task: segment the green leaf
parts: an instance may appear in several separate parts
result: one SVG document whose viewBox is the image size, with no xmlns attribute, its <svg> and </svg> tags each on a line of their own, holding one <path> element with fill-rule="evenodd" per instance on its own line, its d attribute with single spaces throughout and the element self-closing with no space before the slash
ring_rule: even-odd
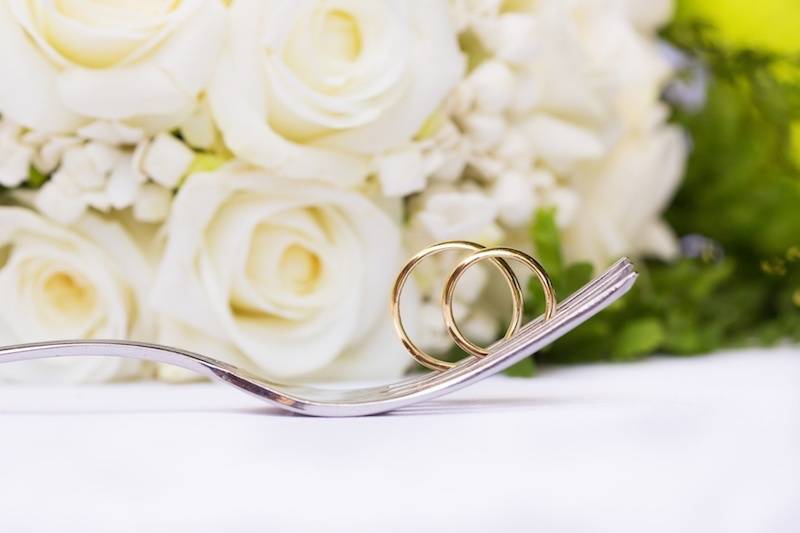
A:
<svg viewBox="0 0 800 533">
<path fill-rule="evenodd" d="M 533 377 L 536 373 L 536 366 L 533 357 L 528 357 L 506 370 L 506 375 L 513 377 Z"/>
<path fill-rule="evenodd" d="M 467 59 L 467 67 L 468 73 L 472 71 L 492 55 L 486 50 L 477 34 L 471 31 L 467 31 L 459 35 L 459 44 L 461 49 L 465 52 Z"/>
<path fill-rule="evenodd" d="M 48 176 L 40 172 L 37 168 L 30 164 L 29 168 L 28 177 L 25 183 L 29 188 L 38 189 L 48 180 Z"/>
<path fill-rule="evenodd" d="M 563 268 L 563 260 L 560 241 L 560 232 L 556 222 L 556 211 L 552 208 L 540 209 L 536 211 L 531 228 L 532 239 L 538 260 L 551 277 L 555 278 L 559 277 Z"/>
<path fill-rule="evenodd" d="M 562 277 L 559 281 L 557 287 L 560 298 L 566 297 L 579 289 L 586 284 L 592 279 L 594 272 L 594 268 L 591 263 L 581 262 L 569 265 L 564 271 Z"/>
<path fill-rule="evenodd" d="M 612 349 L 612 357 L 616 360 L 633 360 L 649 354 L 659 348 L 665 339 L 665 332 L 659 320 L 651 317 L 634 320 L 624 325 L 614 341 Z"/>
<path fill-rule="evenodd" d="M 230 161 L 230 157 L 206 152 L 197 152 L 185 174 L 188 176 L 195 173 L 208 172 L 213 172 L 226 163 Z"/>
</svg>

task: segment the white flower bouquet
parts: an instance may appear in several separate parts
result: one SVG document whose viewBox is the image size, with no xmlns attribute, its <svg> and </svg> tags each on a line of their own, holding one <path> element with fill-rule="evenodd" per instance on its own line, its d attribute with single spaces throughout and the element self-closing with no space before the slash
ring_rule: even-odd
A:
<svg viewBox="0 0 800 533">
<path fill-rule="evenodd" d="M 601 0 L 325 0 L 141 0 L 134 2 L 75 0 L 3 0 L 0 4 L 0 322 L 0 345 L 63 338 L 116 338 L 158 342 L 206 353 L 281 380 L 361 379 L 401 375 L 411 361 L 395 339 L 386 302 L 391 282 L 404 256 L 435 240 L 464 239 L 529 248 L 527 229 L 537 209 L 554 209 L 567 257 L 601 264 L 624 253 L 676 254 L 675 238 L 660 216 L 682 176 L 687 147 L 682 130 L 670 124 L 661 93 L 672 72 L 655 32 L 671 15 L 671 1 Z M 149 375 L 175 380 L 185 378 L 179 371 L 114 360 L 66 359 L 22 363 L 0 367 L 0 379 L 15 381 L 103 381 Z M 412 314 L 422 346 L 445 351 L 450 346 L 435 305 L 445 264 L 436 263 L 417 279 Z M 486 276 L 477 270 L 463 284 L 456 299 L 462 327 L 477 340 L 491 341 L 499 330 L 495 315 L 474 304 L 485 289 Z"/>
</svg>

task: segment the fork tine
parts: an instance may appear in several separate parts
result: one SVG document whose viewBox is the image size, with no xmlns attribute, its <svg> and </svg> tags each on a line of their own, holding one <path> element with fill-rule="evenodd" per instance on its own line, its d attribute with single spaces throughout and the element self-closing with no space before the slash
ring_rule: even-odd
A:
<svg viewBox="0 0 800 533">
<path fill-rule="evenodd" d="M 403 382 L 398 386 L 389 386 L 391 396 L 401 396 L 411 394 L 425 388 L 438 388 L 443 383 L 458 384 L 459 388 L 502 371 L 524 358 L 529 356 L 600 311 L 627 292 L 637 276 L 631 262 L 626 259 L 621 259 L 600 276 L 587 284 L 560 304 L 554 317 L 548 321 L 544 321 L 541 317 L 524 326 L 519 333 L 512 338 L 492 345 L 488 356 L 481 358 L 473 357 L 447 371 L 428 374 L 420 378 Z"/>
</svg>

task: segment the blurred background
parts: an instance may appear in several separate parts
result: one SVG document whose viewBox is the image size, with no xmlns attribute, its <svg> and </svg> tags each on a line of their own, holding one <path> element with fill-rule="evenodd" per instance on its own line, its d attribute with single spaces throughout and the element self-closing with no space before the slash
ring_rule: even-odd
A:
<svg viewBox="0 0 800 533">
<path fill-rule="evenodd" d="M 668 88 L 664 96 L 674 108 L 672 121 L 683 126 L 690 138 L 691 151 L 685 180 L 665 216 L 681 239 L 682 258 L 675 264 L 652 260 L 641 263 L 642 277 L 632 295 L 538 356 L 538 362 L 576 363 L 600 359 L 631 360 L 656 352 L 687 355 L 746 345 L 770 345 L 800 338 L 800 30 L 800 2 L 789 0 L 679 0 L 675 19 L 663 32 L 665 51 L 678 68 L 678 78 Z M 546 216 L 539 216 L 534 224 L 534 237 L 548 267 L 555 273 L 562 290 L 568 291 L 584 282 L 592 274 L 590 265 L 564 264 L 554 228 Z"/>
</svg>

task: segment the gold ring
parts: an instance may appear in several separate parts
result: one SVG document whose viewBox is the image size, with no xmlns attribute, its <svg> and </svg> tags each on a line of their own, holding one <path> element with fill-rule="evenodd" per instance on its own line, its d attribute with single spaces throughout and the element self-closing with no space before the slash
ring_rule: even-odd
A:
<svg viewBox="0 0 800 533">
<path fill-rule="evenodd" d="M 458 282 L 468 268 L 482 260 L 489 259 L 494 261 L 501 260 L 515 260 L 522 263 L 534 272 L 543 290 L 545 298 L 545 310 L 544 317 L 546 321 L 552 318 L 556 310 L 556 295 L 550 279 L 543 267 L 531 256 L 520 251 L 508 248 L 489 248 L 476 252 L 462 260 L 453 270 L 447 280 L 442 293 L 442 308 L 444 319 L 448 333 L 457 345 L 464 350 L 484 356 L 488 354 L 487 350 L 477 347 L 465 337 L 456 325 L 452 303 L 454 293 Z"/>
<path fill-rule="evenodd" d="M 440 360 L 421 350 L 410 338 L 405 331 L 400 312 L 400 295 L 409 276 L 418 263 L 430 256 L 452 249 L 466 250 L 472 252 L 479 252 L 486 248 L 482 245 L 467 241 L 450 241 L 437 244 L 424 249 L 413 257 L 402 269 L 395 282 L 392 293 L 391 307 L 395 328 L 402 343 L 416 361 L 433 370 L 446 370 L 453 367 L 456 363 Z M 506 262 L 501 259 L 492 259 L 511 288 L 513 299 L 513 319 L 509 325 L 504 338 L 509 338 L 517 332 L 521 325 L 523 318 L 523 307 L 524 303 L 522 289 L 517 278 Z M 472 344 L 467 341 L 465 351 L 471 355 L 480 356 L 485 355 L 485 350 Z M 473 345 L 478 350 L 472 350 Z M 452 314 L 452 305 L 449 310 Z"/>
</svg>

